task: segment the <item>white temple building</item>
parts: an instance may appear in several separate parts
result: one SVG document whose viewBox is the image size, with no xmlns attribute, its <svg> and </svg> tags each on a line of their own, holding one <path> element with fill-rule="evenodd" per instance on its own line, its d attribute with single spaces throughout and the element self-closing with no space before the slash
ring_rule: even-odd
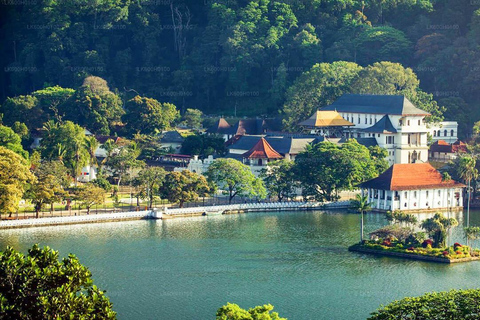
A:
<svg viewBox="0 0 480 320">
<path fill-rule="evenodd" d="M 368 195 L 368 201 L 373 203 L 373 209 L 377 211 L 389 211 L 398 210 L 412 212 L 420 212 L 444 210 L 454 211 L 463 209 L 463 198 L 462 196 L 464 185 L 453 180 L 443 180 L 443 175 L 439 172 L 428 163 L 417 163 L 413 164 L 394 164 L 386 171 L 378 177 L 361 184 L 362 193 Z"/>
</svg>

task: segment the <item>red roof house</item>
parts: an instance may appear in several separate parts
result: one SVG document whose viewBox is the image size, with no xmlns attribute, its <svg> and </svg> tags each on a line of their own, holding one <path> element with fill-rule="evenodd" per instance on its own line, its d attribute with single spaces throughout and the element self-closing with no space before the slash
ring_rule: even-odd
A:
<svg viewBox="0 0 480 320">
<path fill-rule="evenodd" d="M 412 164 L 394 164 L 378 177 L 361 184 L 361 188 L 368 191 L 368 200 L 373 203 L 373 209 L 384 211 L 391 210 L 405 210 L 409 211 L 422 212 L 439 209 L 454 210 L 463 208 L 462 190 L 466 185 L 452 180 L 444 180 L 442 174 L 436 170 L 433 166 L 428 163 L 414 163 Z"/>
<path fill-rule="evenodd" d="M 361 184 L 361 187 L 366 188 L 370 188 L 384 190 L 391 190 L 395 191 L 425 189 L 460 187 L 464 187 L 466 186 L 453 180 L 444 181 L 441 173 L 436 170 L 433 166 L 428 163 L 415 163 L 413 164 L 394 164 L 382 174 L 378 177 Z"/>
<path fill-rule="evenodd" d="M 274 160 L 283 158 L 283 156 L 279 154 L 276 150 L 272 148 L 270 144 L 262 137 L 250 150 L 243 154 L 243 158 L 246 159 L 261 159 Z"/>
</svg>

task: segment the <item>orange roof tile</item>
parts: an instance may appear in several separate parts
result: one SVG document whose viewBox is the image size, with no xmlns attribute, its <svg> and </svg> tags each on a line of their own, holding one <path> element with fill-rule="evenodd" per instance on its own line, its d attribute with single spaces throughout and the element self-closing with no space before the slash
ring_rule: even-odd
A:
<svg viewBox="0 0 480 320">
<path fill-rule="evenodd" d="M 396 191 L 422 189 L 445 188 L 460 187 L 464 187 L 466 186 L 453 180 L 445 181 L 442 180 L 442 174 L 428 163 L 417 163 L 413 164 L 395 164 L 378 177 L 361 184 L 361 187 L 366 188 L 370 188 L 384 190 L 392 190 Z"/>
<path fill-rule="evenodd" d="M 310 118 L 300 123 L 299 125 L 309 127 L 325 127 L 346 126 L 354 126 L 354 124 L 346 120 L 336 111 L 322 111 L 318 110 Z"/>
<path fill-rule="evenodd" d="M 430 146 L 430 151 L 433 152 L 454 153 L 458 153 L 467 152 L 467 148 L 466 144 L 461 141 L 458 140 L 452 144 L 448 143 L 443 140 L 438 140 Z"/>
<path fill-rule="evenodd" d="M 252 158 L 273 159 L 279 159 L 283 158 L 276 150 L 272 148 L 270 144 L 262 137 L 250 150 L 243 154 L 243 157 L 251 159 Z"/>
</svg>

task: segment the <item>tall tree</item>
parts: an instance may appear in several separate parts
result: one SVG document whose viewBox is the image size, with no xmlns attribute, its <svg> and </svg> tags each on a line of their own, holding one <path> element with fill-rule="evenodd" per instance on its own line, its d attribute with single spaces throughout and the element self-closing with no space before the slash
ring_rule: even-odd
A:
<svg viewBox="0 0 480 320">
<path fill-rule="evenodd" d="M 137 190 L 137 200 L 139 196 L 140 197 L 148 199 L 148 207 L 152 208 L 154 198 L 160 193 L 160 189 L 164 182 L 166 174 L 166 172 L 163 168 L 159 167 L 146 167 L 139 172 L 137 177 L 133 181 L 133 185 Z"/>
<path fill-rule="evenodd" d="M 122 106 L 122 101 L 120 97 L 109 89 L 107 82 L 103 78 L 92 76 L 85 78 L 81 87 L 78 88 L 73 96 L 65 103 L 61 105 L 60 111 L 64 116 L 66 120 L 70 120 L 82 126 L 86 127 L 93 132 L 97 134 L 109 134 L 116 124 L 120 122 L 121 117 L 124 113 Z"/>
<path fill-rule="evenodd" d="M 67 121 L 61 124 L 51 121 L 46 123 L 44 132 L 45 132 L 44 136 L 41 142 L 42 157 L 48 160 L 61 160 L 65 166 L 69 169 L 72 178 L 76 179 L 82 168 L 88 164 L 90 156 L 86 147 L 86 140 L 85 129 L 77 125 L 70 121 Z"/>
<path fill-rule="evenodd" d="M 90 209 L 95 205 L 103 204 L 105 201 L 105 190 L 102 188 L 90 183 L 88 183 L 78 188 L 75 192 L 75 196 L 82 206 L 85 206 L 87 210 L 87 216 L 90 212 Z"/>
<path fill-rule="evenodd" d="M 267 168 L 263 170 L 260 176 L 263 180 L 266 188 L 270 196 L 278 197 L 278 201 L 281 201 L 285 198 L 291 198 L 295 196 L 296 189 L 298 186 L 293 168 L 295 162 L 286 160 L 278 160 L 276 161 L 270 162 L 267 164 Z"/>
<path fill-rule="evenodd" d="M 224 158 L 226 159 L 217 159 L 210 165 L 205 175 L 206 175 L 209 181 L 216 184 L 219 188 L 227 191 L 229 196 L 229 204 L 236 195 L 244 196 L 264 198 L 266 194 L 266 191 L 262 181 L 254 176 L 249 167 L 234 159 Z"/>
<path fill-rule="evenodd" d="M 282 109 L 285 119 L 283 120 L 284 128 L 291 131 L 298 129 L 298 123 L 308 118 L 318 109 L 332 103 L 343 94 L 349 92 L 351 84 L 357 77 L 362 67 L 352 62 L 337 61 L 330 64 L 326 63 L 316 64 L 309 70 L 303 73 L 288 90 L 285 104 Z"/>
<path fill-rule="evenodd" d="M 161 103 L 154 99 L 137 96 L 127 102 L 125 106 L 126 110 L 126 114 L 122 118 L 125 124 L 127 132 L 132 135 L 136 133 L 151 134 L 162 130 L 169 129 L 175 120 L 179 117 L 179 113 L 174 105 L 169 103 Z"/>
<path fill-rule="evenodd" d="M 364 214 L 372 209 L 372 203 L 368 202 L 368 197 L 363 195 L 357 194 L 354 200 L 351 200 L 351 205 L 352 209 L 353 209 L 361 214 L 360 229 L 360 242 L 363 242 L 364 236 Z"/>
<path fill-rule="evenodd" d="M 227 150 L 224 139 L 220 136 L 200 134 L 192 135 L 185 138 L 184 142 L 182 144 L 181 150 L 182 154 L 193 155 L 197 155 L 202 158 L 206 158 L 210 155 L 217 155 L 222 156 L 226 154 Z"/>
<path fill-rule="evenodd" d="M 183 207 L 184 203 L 197 200 L 201 196 L 205 196 L 210 192 L 210 188 L 208 182 L 203 176 L 188 170 L 184 170 L 180 172 L 171 172 L 166 175 L 163 183 L 160 189 L 160 193 L 161 197 L 166 199 L 171 202 L 179 202 L 179 207 Z"/>
<path fill-rule="evenodd" d="M 22 141 L 19 135 L 14 132 L 11 128 L 1 125 L 0 126 L 0 146 L 2 146 L 10 150 L 11 150 L 20 155 L 26 159 L 28 159 L 28 152 L 24 150 L 22 145 L 21 143 Z"/>
<path fill-rule="evenodd" d="M 10 215 L 18 210 L 19 203 L 23 196 L 27 183 L 32 183 L 36 180 L 34 176 L 30 171 L 28 162 L 24 158 L 12 151 L 4 147 L 0 146 L 0 213 L 8 213 Z"/>
<path fill-rule="evenodd" d="M 189 127 L 195 129 L 200 129 L 202 125 L 203 112 L 201 110 L 188 108 L 182 118 L 183 122 Z"/>
<path fill-rule="evenodd" d="M 27 199 L 31 200 L 34 206 L 37 219 L 39 217 L 39 213 L 45 204 L 51 204 L 51 212 L 53 212 L 53 206 L 55 202 L 59 202 L 66 194 L 61 184 L 61 180 L 51 174 L 46 166 L 48 163 L 44 162 L 32 170 L 37 180 L 29 184 L 25 194 Z"/>
<path fill-rule="evenodd" d="M 458 174 L 462 179 L 468 183 L 468 188 L 467 193 L 468 197 L 467 202 L 467 227 L 469 227 L 470 219 L 470 209 L 471 187 L 471 182 L 473 179 L 477 179 L 478 175 L 478 171 L 476 168 L 476 158 L 469 156 L 462 156 L 459 160 L 457 170 Z"/>
<path fill-rule="evenodd" d="M 118 188 L 124 178 L 129 176 L 130 170 L 134 168 L 138 168 L 144 165 L 144 162 L 137 159 L 139 156 L 141 151 L 138 147 L 136 143 L 130 141 L 130 144 L 115 149 L 107 159 L 105 165 L 109 167 L 112 171 L 113 176 L 117 181 Z"/>
<path fill-rule="evenodd" d="M 313 197 L 319 201 L 333 201 L 338 199 L 338 193 L 343 190 L 352 190 L 361 182 L 366 181 L 375 177 L 379 174 L 377 165 L 377 161 L 372 158 L 368 149 L 357 142 L 353 138 L 340 147 L 330 142 L 324 142 L 318 143 L 312 146 L 307 146 L 306 150 L 296 157 L 294 169 L 297 178 L 300 182 L 303 192 L 304 198 Z"/>
</svg>

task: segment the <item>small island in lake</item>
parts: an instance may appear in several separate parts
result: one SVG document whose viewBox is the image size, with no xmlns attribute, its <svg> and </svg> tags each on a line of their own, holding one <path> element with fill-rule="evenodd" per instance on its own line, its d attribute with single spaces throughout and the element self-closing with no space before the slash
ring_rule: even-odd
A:
<svg viewBox="0 0 480 320">
<path fill-rule="evenodd" d="M 387 219 L 395 223 L 370 233 L 370 240 L 363 240 L 356 244 L 349 247 L 349 251 L 389 256 L 443 263 L 449 263 L 466 262 L 480 260 L 480 249 L 474 249 L 469 246 L 456 243 L 450 246 L 445 245 L 449 229 L 458 225 L 457 219 L 451 218 L 447 218 L 438 212 L 432 217 L 423 221 L 419 226 L 427 232 L 416 232 L 413 227 L 417 224 L 417 220 L 415 216 L 397 211 L 387 213 Z M 467 235 L 467 244 L 469 240 L 478 238 L 480 231 L 480 227 L 466 227 L 465 231 Z M 427 235 L 430 236 L 427 240 Z"/>
</svg>

